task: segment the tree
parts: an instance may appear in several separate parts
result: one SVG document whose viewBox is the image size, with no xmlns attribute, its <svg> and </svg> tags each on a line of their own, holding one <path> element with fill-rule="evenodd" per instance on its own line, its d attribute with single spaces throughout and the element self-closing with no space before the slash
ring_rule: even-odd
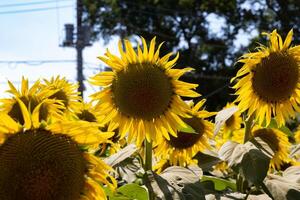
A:
<svg viewBox="0 0 300 200">
<path fill-rule="evenodd" d="M 212 0 L 208 1 L 204 0 L 138 0 L 134 1 L 128 0 L 85 0 L 85 22 L 92 26 L 95 40 L 102 36 L 108 42 L 112 35 L 117 35 L 123 38 L 134 38 L 134 36 L 142 36 L 148 40 L 156 36 L 159 42 L 166 41 L 162 52 L 179 51 L 181 56 L 178 63 L 178 67 L 183 67 L 190 66 L 196 68 L 196 73 L 192 76 L 185 76 L 185 79 L 199 84 L 198 92 L 208 98 L 208 109 L 213 110 L 218 109 L 224 105 L 226 101 L 233 100 L 233 95 L 227 95 L 234 92 L 228 88 L 230 77 L 234 76 L 237 68 L 234 65 L 238 57 L 247 51 L 247 47 L 235 44 L 240 40 L 236 37 L 250 35 L 250 39 L 254 38 L 250 47 L 255 43 L 255 37 L 261 30 L 270 31 L 277 26 L 281 33 L 287 33 L 291 27 L 293 27 L 300 22 L 300 17 L 296 14 L 300 12 L 300 2 L 296 0 L 288 0 L 289 4 L 284 0 Z M 291 19 L 290 12 L 293 16 Z"/>
</svg>

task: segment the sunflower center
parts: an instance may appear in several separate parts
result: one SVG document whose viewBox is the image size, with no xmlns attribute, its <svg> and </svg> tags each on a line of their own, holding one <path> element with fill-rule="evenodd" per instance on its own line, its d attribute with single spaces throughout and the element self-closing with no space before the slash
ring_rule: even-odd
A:
<svg viewBox="0 0 300 200">
<path fill-rule="evenodd" d="M 90 122 L 97 122 L 97 120 L 94 114 L 93 114 L 87 110 L 83 110 L 81 113 L 77 114 L 78 118 L 81 120 L 87 121 Z"/>
<path fill-rule="evenodd" d="M 205 126 L 202 120 L 196 117 L 192 117 L 194 118 L 183 118 L 182 120 L 187 124 L 193 128 L 196 132 L 196 133 L 177 132 L 177 137 L 171 136 L 170 134 L 170 139 L 168 142 L 171 146 L 180 149 L 185 149 L 191 147 L 199 141 L 204 133 L 205 129 Z"/>
<path fill-rule="evenodd" d="M 297 86 L 298 81 L 299 77 L 299 68 L 296 60 L 292 56 L 287 53 L 272 53 L 267 57 L 262 59 L 262 61 L 256 67 L 253 73 L 252 83 L 254 91 L 259 97 L 268 102 L 275 102 L 273 103 L 284 101 L 290 98 L 294 91 Z"/>
<path fill-rule="evenodd" d="M 260 129 L 253 132 L 253 135 L 260 138 L 269 145 L 271 149 L 275 152 L 278 152 L 280 148 L 279 145 L 279 140 L 275 133 L 274 133 L 272 129 L 268 129 L 267 128 L 263 129 Z"/>
<path fill-rule="evenodd" d="M 232 127 L 234 125 L 234 121 L 235 121 L 234 115 L 231 115 L 233 116 L 229 116 L 231 117 L 229 118 L 225 121 L 225 125 L 228 127 Z"/>
<path fill-rule="evenodd" d="M 24 124 L 24 121 L 21 109 L 19 103 L 16 101 L 13 105 L 11 109 L 8 113 L 8 115 L 12 117 L 15 120 L 21 124 Z M 33 111 L 36 106 L 37 106 L 39 102 L 36 98 L 32 96 L 28 96 L 28 97 L 23 96 L 19 99 L 25 104 L 31 113 Z"/>
<path fill-rule="evenodd" d="M 173 90 L 172 89 L 172 84 L 170 78 L 166 75 L 162 69 L 149 63 L 136 64 L 131 64 L 124 70 L 118 73 L 116 79 L 113 81 L 112 86 L 113 95 L 115 103 L 118 107 L 120 112 L 130 117 L 141 118 L 146 120 L 150 120 L 159 116 L 163 114 L 168 108 L 171 102 Z"/>
<path fill-rule="evenodd" d="M 84 177 L 87 166 L 82 154 L 76 143 L 70 138 L 64 135 L 57 134 L 53 136 L 49 131 L 40 130 L 35 132 L 31 131 L 16 134 L 8 138 L 0 147 L 0 199 L 11 200 L 70 200 L 75 200 L 80 198 L 80 193 L 83 189 L 84 185 Z"/>
<path fill-rule="evenodd" d="M 49 97 L 49 99 L 54 99 L 61 100 L 65 106 L 66 107 L 67 107 L 69 102 L 68 101 L 68 97 L 64 91 L 62 90 L 60 90 L 58 91 Z"/>
</svg>

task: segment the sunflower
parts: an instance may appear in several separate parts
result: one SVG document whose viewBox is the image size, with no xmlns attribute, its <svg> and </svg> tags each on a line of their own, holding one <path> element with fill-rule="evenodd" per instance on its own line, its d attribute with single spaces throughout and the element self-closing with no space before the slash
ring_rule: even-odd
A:
<svg viewBox="0 0 300 200">
<path fill-rule="evenodd" d="M 168 159 L 171 165 L 176 165 L 185 166 L 194 163 L 193 157 L 199 152 L 204 150 L 210 148 L 209 140 L 213 135 L 212 130 L 213 132 L 213 124 L 204 119 L 211 116 L 216 113 L 210 113 L 204 110 L 200 110 L 206 100 L 203 100 L 198 102 L 195 106 L 191 108 L 191 113 L 192 118 L 182 118 L 183 121 L 195 131 L 195 133 L 190 133 L 182 131 L 178 131 L 176 136 L 170 136 L 170 140 L 165 138 L 161 140 L 161 142 L 157 144 L 155 151 L 155 155 L 159 158 L 164 159 Z"/>
<path fill-rule="evenodd" d="M 295 113 L 300 111 L 299 102 L 300 104 L 300 89 L 299 75 L 300 57 L 300 46 L 290 47 L 293 34 L 291 29 L 283 43 L 281 36 L 275 30 L 269 34 L 270 44 L 268 47 L 261 45 L 258 47 L 256 52 L 244 54 L 237 62 L 244 63 L 243 67 L 239 70 L 233 80 L 237 79 L 238 81 L 233 87 L 236 91 L 238 105 L 242 112 L 248 110 L 248 116 L 254 114 L 256 119 L 260 125 L 264 124 L 268 125 L 271 121 L 271 117 L 274 117 L 280 126 L 285 124 L 287 119 L 295 117 Z"/>
<path fill-rule="evenodd" d="M 223 128 L 222 132 L 228 132 L 240 129 L 241 127 L 242 122 L 241 113 L 238 111 L 234 113 L 230 118 L 226 120 L 223 126 Z M 224 109 L 229 108 L 235 106 L 235 104 L 233 103 L 227 103 L 225 107 L 224 108 Z"/>
<path fill-rule="evenodd" d="M 48 98 L 48 94 L 41 92 L 40 88 L 41 86 L 39 80 L 34 83 L 31 87 L 29 87 L 28 80 L 22 77 L 21 90 L 17 90 L 15 86 L 8 80 L 8 84 L 10 89 L 6 91 L 13 96 L 10 98 L 0 99 L 1 104 L 0 111 L 7 113 L 11 117 L 15 120 L 22 124 L 25 122 L 21 113 L 21 109 L 17 100 L 18 99 L 22 101 L 27 108 L 29 112 L 32 112 L 36 106 L 43 102 L 39 110 L 40 111 L 39 115 L 40 121 L 44 120 L 45 121 L 49 120 L 49 118 L 54 117 L 60 117 L 63 113 L 59 110 L 64 107 L 59 101 L 51 100 L 43 101 Z"/>
<path fill-rule="evenodd" d="M 82 145 L 88 146 L 104 141 L 111 136 L 110 133 L 104 134 L 100 134 L 96 128 L 83 121 L 72 122 L 66 121 L 56 122 L 48 125 L 39 121 L 39 110 L 43 102 L 36 106 L 33 112 L 29 112 L 26 106 L 20 99 L 16 98 L 20 108 L 24 120 L 24 124 L 20 124 L 4 112 L 0 112 L 0 138 L 2 138 L 2 144 L 0 144 L 0 199 L 11 200 L 19 199 L 28 200 L 50 200 L 54 199 L 75 200 L 91 200 L 106 199 L 106 196 L 100 184 L 106 184 L 113 190 L 116 186 L 116 181 L 107 172 L 112 169 L 98 158 L 88 152 L 83 150 Z"/>
<path fill-rule="evenodd" d="M 280 169 L 281 165 L 285 163 L 289 163 L 291 160 L 289 157 L 289 151 L 291 147 L 291 145 L 286 134 L 278 129 L 272 128 L 263 128 L 258 126 L 254 126 L 251 133 L 253 138 L 254 137 L 258 137 L 268 145 L 274 153 L 274 154 L 270 162 L 270 167 L 274 169 Z M 244 139 L 244 134 L 239 134 L 235 136 L 235 139 L 239 138 L 238 139 L 240 144 Z M 244 129 L 241 129 L 240 132 L 244 132 Z"/>
<path fill-rule="evenodd" d="M 123 139 L 128 131 L 128 142 L 135 141 L 138 147 L 141 145 L 145 138 L 149 141 L 154 141 L 159 139 L 163 136 L 168 139 L 170 138 L 169 133 L 176 137 L 176 130 L 186 126 L 179 116 L 187 117 L 188 107 L 179 96 L 192 97 L 196 97 L 200 95 L 191 89 L 197 88 L 197 84 L 191 84 L 178 80 L 184 73 L 192 70 L 191 68 L 177 69 L 172 69 L 180 55 L 178 53 L 173 60 L 169 60 L 172 52 L 160 58 L 159 53 L 162 43 L 155 52 L 155 37 L 151 40 L 149 50 L 145 41 L 142 37 L 143 47 L 143 51 L 138 44 L 136 53 L 129 41 L 125 40 L 125 52 L 123 51 L 121 42 L 119 42 L 119 50 L 121 55 L 121 59 L 107 51 L 104 57 L 98 57 L 109 66 L 113 70 L 99 73 L 90 79 L 90 83 L 95 85 L 104 87 L 103 90 L 92 95 L 93 100 L 98 100 L 98 109 L 106 116 L 103 122 L 109 122 L 109 131 L 119 127 L 120 135 Z"/>
<path fill-rule="evenodd" d="M 68 114 L 71 118 L 75 118 L 75 120 L 80 120 L 92 123 L 96 125 L 98 124 L 101 131 L 106 132 L 107 132 L 108 128 L 107 124 L 102 123 L 104 116 L 99 113 L 95 106 L 90 101 L 89 103 L 81 102 L 82 103 L 78 104 L 78 108 L 76 112 L 74 113 L 68 113 Z M 117 128 L 113 133 L 112 131 L 112 136 L 106 141 L 101 143 L 99 147 L 99 145 L 94 146 L 93 151 L 98 152 L 97 154 L 101 155 L 105 153 L 106 153 L 107 149 L 110 156 L 111 155 L 115 153 L 119 150 L 120 150 L 123 145 L 124 147 L 124 138 L 123 140 L 119 140 L 119 136 L 117 133 Z"/>
<path fill-rule="evenodd" d="M 79 106 L 81 98 L 80 99 L 79 93 L 77 90 L 79 85 L 70 83 L 65 79 L 67 78 L 61 78 L 60 76 L 54 77 L 52 77 L 50 80 L 44 79 L 44 84 L 41 84 L 41 90 L 44 92 L 42 93 L 51 94 L 47 96 L 49 97 L 47 98 L 52 99 L 58 100 L 62 102 L 65 108 L 64 111 L 76 111 Z"/>
</svg>

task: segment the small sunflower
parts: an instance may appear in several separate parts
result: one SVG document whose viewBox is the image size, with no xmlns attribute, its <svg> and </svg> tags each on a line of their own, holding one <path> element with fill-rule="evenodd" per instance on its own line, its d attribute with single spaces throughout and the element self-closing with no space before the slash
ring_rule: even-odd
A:
<svg viewBox="0 0 300 200">
<path fill-rule="evenodd" d="M 142 37 L 143 47 L 143 51 L 138 44 L 136 53 L 129 41 L 125 41 L 126 52 L 123 51 L 121 41 L 119 44 L 120 58 L 112 54 L 107 50 L 105 57 L 98 57 L 109 66 L 113 70 L 99 73 L 90 79 L 90 83 L 95 85 L 104 87 L 103 90 L 92 95 L 93 100 L 98 100 L 98 108 L 105 116 L 104 123 L 109 122 L 109 130 L 119 127 L 120 137 L 124 138 L 128 131 L 128 142 L 136 141 L 137 147 L 141 145 L 145 138 L 149 141 L 158 139 L 164 137 L 169 139 L 169 133 L 176 136 L 176 129 L 186 126 L 179 116 L 187 117 L 188 107 L 179 96 L 192 97 L 196 97 L 200 95 L 191 89 L 197 88 L 197 84 L 188 83 L 178 80 L 184 73 L 192 70 L 191 68 L 177 69 L 172 69 L 176 62 L 179 56 L 178 54 L 173 60 L 169 60 L 172 52 L 160 58 L 159 54 L 161 43 L 156 51 L 155 48 L 155 37 L 151 40 L 149 50 L 145 41 Z"/>
<path fill-rule="evenodd" d="M 76 111 L 71 114 L 72 115 L 78 120 L 86 121 L 89 122 L 93 123 L 97 123 L 101 124 L 101 119 L 102 121 L 103 116 L 101 116 L 101 112 L 100 114 L 95 107 L 92 103 L 92 102 L 87 103 L 83 102 L 79 102 L 77 105 L 78 109 L 77 107 Z"/>
<path fill-rule="evenodd" d="M 226 120 L 223 126 L 223 128 L 222 132 L 228 132 L 240 129 L 241 128 L 242 120 L 240 111 L 238 111 L 234 113 L 230 118 Z M 224 108 L 224 109 L 229 108 L 235 106 L 235 104 L 233 103 L 227 103 L 225 107 Z"/>
<path fill-rule="evenodd" d="M 210 148 L 210 145 L 208 140 L 212 137 L 213 133 L 212 134 L 213 128 L 213 124 L 204 119 L 211 116 L 216 113 L 210 113 L 204 110 L 200 110 L 206 100 L 202 100 L 197 103 L 193 108 L 192 106 L 191 112 L 192 118 L 181 118 L 186 124 L 194 129 L 196 133 L 189 133 L 182 131 L 178 131 L 176 136 L 170 136 L 170 140 L 165 138 L 161 140 L 161 142 L 157 144 L 155 151 L 155 155 L 159 158 L 168 159 L 171 165 L 176 165 L 185 166 L 194 163 L 193 157 L 199 152 L 204 150 Z"/>
<path fill-rule="evenodd" d="M 104 116 L 99 113 L 97 109 L 92 103 L 92 102 L 87 103 L 81 102 L 78 106 L 77 112 L 73 113 L 68 113 L 68 115 L 72 115 L 70 117 L 76 120 L 80 120 L 92 123 L 99 127 L 101 131 L 106 132 L 107 132 L 108 128 L 107 124 L 103 124 L 102 122 L 104 118 Z M 94 152 L 95 150 L 100 155 L 102 155 L 108 151 L 109 155 L 111 155 L 115 153 L 119 150 L 120 150 L 123 145 L 124 147 L 124 138 L 123 140 L 119 140 L 118 129 L 116 129 L 112 134 L 110 138 L 106 141 L 101 143 L 101 146 L 97 145 L 92 148 Z"/>
<path fill-rule="evenodd" d="M 52 77 L 50 80 L 44 79 L 44 84 L 41 84 L 41 89 L 44 93 L 48 94 L 48 99 L 54 99 L 62 102 L 67 112 L 68 111 L 76 111 L 79 106 L 79 102 L 81 99 L 77 90 L 79 85 L 70 83 L 65 79 L 67 78 L 62 78 L 59 76 L 56 77 Z"/>
<path fill-rule="evenodd" d="M 21 109 L 21 113 L 24 120 L 24 124 L 20 124 L 4 112 L 0 112 L 0 140 L 2 137 L 2 144 L 0 144 L 0 199 L 11 200 L 19 199 L 28 200 L 51 200 L 55 199 L 74 200 L 105 200 L 106 196 L 100 184 L 105 184 L 114 189 L 116 186 L 116 182 L 107 172 L 112 169 L 98 158 L 88 152 L 83 150 L 82 145 L 92 145 L 106 140 L 111 134 L 100 134 L 97 128 L 81 121 L 75 122 L 62 121 L 47 125 L 39 121 L 39 113 L 42 103 L 36 106 L 33 112 L 29 112 L 26 106 L 20 99 L 16 98 Z"/>
<path fill-rule="evenodd" d="M 262 128 L 254 127 L 252 134 L 253 137 L 258 137 L 264 141 L 266 143 L 267 143 L 274 153 L 274 154 L 270 162 L 270 166 L 271 168 L 280 169 L 281 164 L 285 163 L 286 162 L 288 163 L 290 161 L 289 156 L 289 150 L 291 146 L 291 145 L 286 134 L 281 131 L 277 129 L 271 128 Z"/>
<path fill-rule="evenodd" d="M 64 106 L 58 101 L 54 100 L 48 100 L 44 101 L 48 96 L 40 90 L 41 84 L 40 86 L 40 81 L 36 81 L 31 87 L 29 87 L 28 80 L 23 77 L 20 91 L 16 89 L 14 85 L 8 80 L 8 84 L 10 89 L 6 91 L 13 96 L 10 98 L 0 99 L 1 105 L 0 110 L 6 113 L 15 120 L 22 124 L 24 123 L 24 121 L 20 106 L 17 99 L 21 100 L 27 108 L 29 112 L 32 112 L 36 107 L 38 105 L 42 102 L 44 103 L 40 105 L 39 113 L 40 121 L 44 120 L 45 121 L 52 117 L 60 117 L 62 113 L 61 113 L 60 109 Z"/>
<path fill-rule="evenodd" d="M 268 47 L 260 45 L 257 52 L 249 53 L 242 56 L 237 62 L 244 63 L 243 67 L 239 70 L 233 80 L 237 79 L 238 81 L 233 87 L 236 91 L 238 105 L 242 112 L 248 110 L 248 116 L 254 114 L 260 125 L 264 123 L 269 124 L 273 116 L 281 127 L 287 119 L 295 117 L 295 113 L 300 111 L 299 102 L 300 104 L 300 83 L 299 79 L 300 55 L 300 46 L 289 47 L 294 33 L 291 29 L 283 43 L 281 36 L 275 30 L 268 35 L 270 39 L 270 44 Z"/>
</svg>

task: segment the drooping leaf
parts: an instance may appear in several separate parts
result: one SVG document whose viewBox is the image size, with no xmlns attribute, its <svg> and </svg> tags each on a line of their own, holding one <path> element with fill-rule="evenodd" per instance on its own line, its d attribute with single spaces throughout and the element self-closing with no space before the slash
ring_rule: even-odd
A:
<svg viewBox="0 0 300 200">
<path fill-rule="evenodd" d="M 109 157 L 104 159 L 104 161 L 115 169 L 114 177 L 118 179 L 120 179 L 128 183 L 131 183 L 137 180 L 138 176 L 144 173 L 144 171 L 140 162 L 137 158 L 132 156 L 137 150 L 136 146 L 134 144 L 130 144 L 123 149 L 114 154 Z"/>
<path fill-rule="evenodd" d="M 270 158 L 260 151 L 256 149 L 251 149 L 251 150 L 243 155 L 243 158 L 240 167 L 242 175 L 251 183 L 252 183 L 258 186 L 261 185 L 267 174 L 269 168 Z"/>
<path fill-rule="evenodd" d="M 221 147 L 218 153 L 220 158 L 225 161 L 227 161 L 229 166 L 236 166 L 241 163 L 242 160 L 245 153 L 252 149 L 255 149 L 255 147 L 252 143 L 248 142 L 245 144 L 240 144 L 232 141 L 228 141 Z"/>
<path fill-rule="evenodd" d="M 211 194 L 205 195 L 206 200 L 240 200 L 245 199 L 246 195 L 246 194 L 241 193 L 237 192 L 230 192 L 232 193 L 218 194 Z M 249 195 L 247 199 L 248 200 L 273 200 L 265 194 L 261 194 L 259 195 Z"/>
<path fill-rule="evenodd" d="M 261 151 L 266 155 L 271 158 L 273 157 L 275 153 L 271 147 L 262 139 L 259 137 L 253 137 L 250 141 L 251 143 L 255 145 L 255 147 Z"/>
<path fill-rule="evenodd" d="M 205 200 L 204 194 L 201 189 L 201 185 L 196 184 L 198 183 L 202 174 L 202 170 L 198 167 L 194 166 L 189 168 L 190 169 L 186 168 L 175 166 L 166 169 L 159 175 L 152 172 L 147 172 L 150 185 L 153 191 L 159 199 L 174 200 L 172 199 L 195 200 Z"/>
<path fill-rule="evenodd" d="M 212 151 L 203 151 L 205 152 L 200 152 L 196 154 L 193 158 L 194 160 L 195 158 L 198 162 L 198 166 L 204 171 L 208 171 L 211 170 L 213 166 L 223 161 L 219 158 L 218 159 L 218 154 Z"/>
<path fill-rule="evenodd" d="M 218 135 L 217 134 L 226 121 L 227 120 L 235 113 L 238 111 L 238 107 L 236 106 L 235 106 L 228 108 L 224 109 L 217 113 L 216 117 L 215 118 L 215 124 L 214 135 Z"/>
<path fill-rule="evenodd" d="M 300 199 L 300 166 L 294 166 L 287 168 L 282 174 L 282 176 L 271 174 L 268 175 L 265 180 L 265 184 L 273 196 L 275 200 L 296 200 Z"/>
<path fill-rule="evenodd" d="M 292 145 L 290 153 L 290 158 L 294 159 L 299 162 L 300 160 L 300 144 L 296 144 L 298 145 Z"/>
<path fill-rule="evenodd" d="M 116 153 L 112 155 L 107 158 L 104 159 L 104 162 L 109 165 L 113 167 L 114 166 L 118 164 L 129 157 L 137 151 L 137 147 L 133 144 L 132 144 L 127 145 L 127 146 Z"/>
</svg>

